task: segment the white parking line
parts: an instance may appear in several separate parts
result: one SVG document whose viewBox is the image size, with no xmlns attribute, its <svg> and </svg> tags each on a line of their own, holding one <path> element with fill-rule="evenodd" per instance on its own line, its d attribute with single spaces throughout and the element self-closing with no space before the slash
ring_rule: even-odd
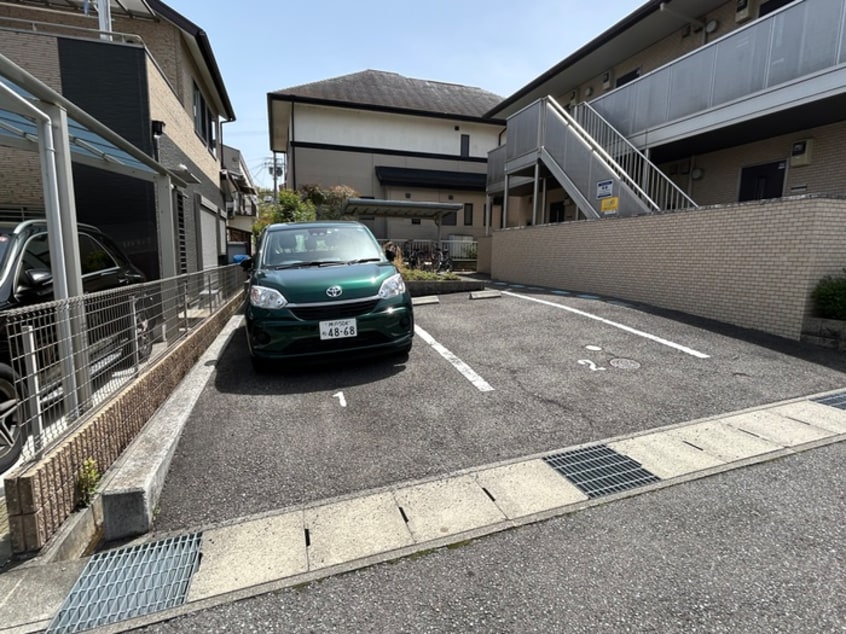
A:
<svg viewBox="0 0 846 634">
<path fill-rule="evenodd" d="M 706 359 L 711 356 L 693 349 L 656 336 L 592 314 L 573 308 L 552 302 L 511 292 L 502 290 L 502 294 L 539 303 L 574 313 L 606 324 L 625 331 L 675 349 L 700 359 Z"/>
<path fill-rule="evenodd" d="M 480 391 L 485 392 L 495 390 L 471 368 L 454 354 L 437 341 L 426 331 L 419 326 L 415 324 L 415 333 L 449 362 L 469 381 Z"/>
</svg>

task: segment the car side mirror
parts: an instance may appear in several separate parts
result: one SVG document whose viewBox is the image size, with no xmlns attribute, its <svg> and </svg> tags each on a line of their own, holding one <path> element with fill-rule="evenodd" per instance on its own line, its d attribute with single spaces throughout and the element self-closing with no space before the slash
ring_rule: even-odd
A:
<svg viewBox="0 0 846 634">
<path fill-rule="evenodd" d="M 23 279 L 24 283 L 28 288 L 35 289 L 49 285 L 52 281 L 52 272 L 46 269 L 28 269 L 23 272 Z"/>
<path fill-rule="evenodd" d="M 396 255 L 395 251 L 391 250 L 385 250 L 385 255 L 387 259 L 389 262 L 393 262 L 395 260 L 396 256 Z"/>
<path fill-rule="evenodd" d="M 252 263 L 253 261 L 251 257 L 249 257 L 242 259 L 239 263 L 239 264 L 244 271 L 250 271 L 252 268 Z"/>
</svg>

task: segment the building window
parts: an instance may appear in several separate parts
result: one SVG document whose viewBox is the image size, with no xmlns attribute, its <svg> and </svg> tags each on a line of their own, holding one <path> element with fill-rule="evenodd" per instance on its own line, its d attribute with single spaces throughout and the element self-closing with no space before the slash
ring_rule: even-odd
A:
<svg viewBox="0 0 846 634">
<path fill-rule="evenodd" d="M 470 134 L 462 134 L 461 138 L 460 157 L 470 157 Z"/>
<path fill-rule="evenodd" d="M 414 225 L 420 225 L 421 223 L 421 219 L 419 218 L 412 218 L 411 220 L 411 224 Z"/>
<path fill-rule="evenodd" d="M 474 208 L 473 203 L 464 203 L 464 225 L 467 226 L 473 225 L 473 212 Z"/>
<path fill-rule="evenodd" d="M 215 118 L 199 88 L 195 83 L 193 86 L 193 115 L 195 131 L 212 153 L 216 152 L 216 131 Z"/>
<path fill-rule="evenodd" d="M 616 81 L 616 87 L 620 87 L 637 79 L 640 75 L 640 67 L 633 70 L 618 77 Z"/>
<path fill-rule="evenodd" d="M 457 226 L 457 212 L 453 212 L 449 212 L 444 215 L 442 219 L 442 225 L 447 226 Z"/>
</svg>

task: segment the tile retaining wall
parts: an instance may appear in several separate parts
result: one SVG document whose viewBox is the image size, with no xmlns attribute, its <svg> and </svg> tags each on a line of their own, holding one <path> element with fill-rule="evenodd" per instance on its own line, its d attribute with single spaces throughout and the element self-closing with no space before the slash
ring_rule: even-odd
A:
<svg viewBox="0 0 846 634">
<path fill-rule="evenodd" d="M 39 461 L 14 473 L 4 480 L 13 553 L 40 551 L 74 511 L 77 505 L 76 484 L 84 460 L 93 457 L 101 474 L 110 467 L 168 397 L 227 322 L 243 303 L 243 297 L 239 294 L 214 315 L 198 326 L 182 341 L 149 368 L 136 380 Z"/>
<path fill-rule="evenodd" d="M 846 198 L 804 196 L 679 212 L 506 229 L 493 234 L 490 247 L 491 277 L 505 281 L 600 294 L 679 311 L 789 338 L 799 341 L 804 320 L 811 315 L 810 293 L 824 275 L 841 273 L 846 266 Z M 480 239 L 480 271 L 489 246 Z"/>
</svg>

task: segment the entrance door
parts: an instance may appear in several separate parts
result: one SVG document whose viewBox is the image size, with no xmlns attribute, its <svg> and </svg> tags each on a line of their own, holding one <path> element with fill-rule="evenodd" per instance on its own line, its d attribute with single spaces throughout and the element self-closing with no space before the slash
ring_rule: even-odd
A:
<svg viewBox="0 0 846 634">
<path fill-rule="evenodd" d="M 742 169 L 738 202 L 775 198 L 780 198 L 783 193 L 786 161 L 778 161 L 778 162 L 755 166 Z"/>
<path fill-rule="evenodd" d="M 565 207 L 564 202 L 556 202 L 550 204 L 550 214 L 549 223 L 559 223 L 565 221 Z"/>
</svg>

